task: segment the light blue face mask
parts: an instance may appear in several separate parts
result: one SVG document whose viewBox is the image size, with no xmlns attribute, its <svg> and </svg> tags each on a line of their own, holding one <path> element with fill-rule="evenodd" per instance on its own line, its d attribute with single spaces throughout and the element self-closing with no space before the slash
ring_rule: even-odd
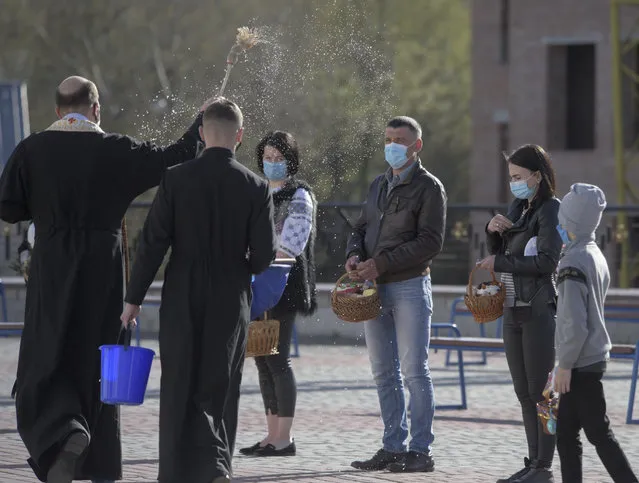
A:
<svg viewBox="0 0 639 483">
<path fill-rule="evenodd" d="M 571 242 L 571 240 L 569 236 L 567 231 L 560 225 L 556 225 L 558 226 L 556 228 L 562 240 L 565 245 L 569 245 Z"/>
<path fill-rule="evenodd" d="M 510 188 L 512 193 L 516 198 L 521 199 L 530 199 L 535 193 L 537 189 L 537 186 L 532 187 L 532 188 L 528 186 L 527 182 L 530 177 L 528 179 L 510 182 Z"/>
<path fill-rule="evenodd" d="M 266 178 L 272 181 L 281 181 L 287 178 L 287 163 L 284 161 L 274 162 L 263 160 L 263 165 L 264 173 Z"/>
<path fill-rule="evenodd" d="M 393 142 L 385 145 L 385 159 L 392 169 L 401 169 L 408 161 L 407 155 L 406 155 L 408 148 L 413 145 L 407 146 L 401 144 Z"/>
</svg>

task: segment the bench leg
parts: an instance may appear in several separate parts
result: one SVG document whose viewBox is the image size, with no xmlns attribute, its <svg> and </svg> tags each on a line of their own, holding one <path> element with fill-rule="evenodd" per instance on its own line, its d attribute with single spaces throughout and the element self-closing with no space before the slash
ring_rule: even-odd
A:
<svg viewBox="0 0 639 483">
<path fill-rule="evenodd" d="M 4 322 L 8 322 L 8 312 L 6 296 L 4 285 L 0 281 L 0 297 L 2 301 L 2 314 L 3 320 Z"/>
<path fill-rule="evenodd" d="M 465 376 L 463 356 L 463 351 L 458 350 L 458 364 L 456 364 L 458 367 L 460 389 L 461 399 L 461 404 L 447 405 L 437 405 L 435 410 L 458 409 L 464 410 L 467 409 L 467 401 L 465 380 Z"/>
<path fill-rule="evenodd" d="M 461 409 L 467 409 L 467 400 L 466 389 L 465 378 L 463 358 L 463 353 L 460 349 L 458 352 L 459 363 L 460 361 L 459 368 L 460 389 L 461 393 Z"/>
<path fill-rule="evenodd" d="M 300 357 L 298 341 L 296 327 L 294 324 L 292 334 L 292 344 L 294 348 L 294 352 L 291 352 L 291 357 L 297 358 Z"/>
<path fill-rule="evenodd" d="M 486 352 L 482 352 L 482 358 L 481 362 L 477 363 L 477 365 L 486 365 L 487 361 L 487 354 Z M 482 337 L 486 337 L 485 328 L 485 324 L 480 324 L 480 336 Z"/>
<path fill-rule="evenodd" d="M 446 358 L 445 365 L 446 367 L 455 365 L 457 363 L 451 363 L 450 358 L 451 353 L 452 351 L 451 350 L 447 350 L 446 353 Z M 448 336 L 451 337 L 453 336 L 453 332 L 450 328 Z M 438 336 L 438 332 L 434 335 Z"/>
<path fill-rule="evenodd" d="M 631 379 L 631 382 L 627 412 L 626 424 L 639 424 L 639 419 L 633 419 L 633 412 L 635 401 L 636 392 L 638 379 L 639 375 L 639 342 L 638 342 L 635 350 L 635 354 Z"/>
<path fill-rule="evenodd" d="M 465 362 L 466 365 L 487 365 L 487 352 L 481 352 L 482 357 L 480 361 Z M 459 364 L 459 358 L 457 362 L 451 362 L 450 357 L 452 350 L 447 350 L 446 359 L 446 366 L 455 366 Z M 480 337 L 486 337 L 485 325 L 480 323 Z M 449 331 L 449 337 L 453 336 L 452 331 Z"/>
</svg>

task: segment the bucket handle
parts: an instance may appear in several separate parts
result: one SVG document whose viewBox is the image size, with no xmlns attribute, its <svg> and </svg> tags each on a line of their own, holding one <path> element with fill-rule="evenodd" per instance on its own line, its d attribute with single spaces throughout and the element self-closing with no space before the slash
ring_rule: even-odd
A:
<svg viewBox="0 0 639 483">
<path fill-rule="evenodd" d="M 129 327 L 126 328 L 122 327 L 121 328 L 118 338 L 118 345 L 122 345 L 125 347 L 130 347 L 131 343 L 132 335 L 132 329 Z M 120 341 L 121 339 L 123 339 L 121 344 Z"/>
</svg>

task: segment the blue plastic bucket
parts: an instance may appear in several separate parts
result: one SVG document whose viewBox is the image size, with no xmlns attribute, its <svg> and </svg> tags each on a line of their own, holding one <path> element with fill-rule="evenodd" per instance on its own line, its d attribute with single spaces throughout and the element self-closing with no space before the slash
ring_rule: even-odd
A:
<svg viewBox="0 0 639 483">
<path fill-rule="evenodd" d="M 100 383 L 101 395 L 101 401 L 106 404 L 115 405 L 139 405 L 143 403 L 152 363 L 155 354 L 153 350 L 145 348 L 126 345 L 104 345 L 100 347 L 101 353 L 101 379 Z"/>
</svg>

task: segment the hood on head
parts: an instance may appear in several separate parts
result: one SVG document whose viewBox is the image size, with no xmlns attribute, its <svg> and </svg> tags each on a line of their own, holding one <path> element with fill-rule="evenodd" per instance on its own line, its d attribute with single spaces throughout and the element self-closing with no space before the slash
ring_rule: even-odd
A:
<svg viewBox="0 0 639 483">
<path fill-rule="evenodd" d="M 570 190 L 562 199 L 559 211 L 559 222 L 565 230 L 577 236 L 577 238 L 582 238 L 593 235 L 600 223 L 606 204 L 605 194 L 600 188 L 594 185 L 583 183 L 576 183 L 571 186 Z"/>
</svg>

